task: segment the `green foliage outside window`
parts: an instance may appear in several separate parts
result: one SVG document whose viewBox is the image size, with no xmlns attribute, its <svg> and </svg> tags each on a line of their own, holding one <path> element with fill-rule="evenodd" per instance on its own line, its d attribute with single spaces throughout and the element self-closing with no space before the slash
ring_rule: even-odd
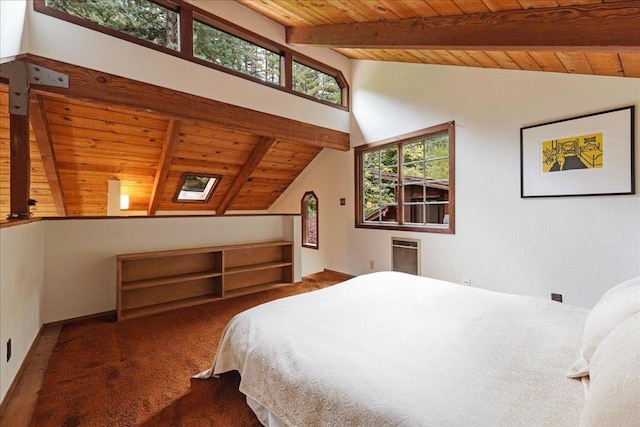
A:
<svg viewBox="0 0 640 427">
<path fill-rule="evenodd" d="M 280 80 L 280 55 L 271 51 L 202 23 L 194 20 L 193 25 L 194 34 L 193 43 L 193 50 L 194 56 L 224 67 L 252 76 L 264 81 L 279 84 Z"/>
<path fill-rule="evenodd" d="M 170 10 L 148 0 L 47 0 L 45 4 L 53 9 L 68 13 L 73 16 L 80 17 L 107 27 L 156 44 L 177 50 L 179 46 L 178 15 L 175 11 Z"/>
<path fill-rule="evenodd" d="M 342 91 L 335 78 L 332 76 L 297 62 L 293 62 L 293 88 L 294 90 L 314 97 L 323 100 L 340 105 L 342 101 Z"/>
<path fill-rule="evenodd" d="M 180 50 L 179 17 L 179 12 L 162 6 L 150 0 L 45 0 L 45 4 L 52 9 L 66 13 L 155 44 L 175 50 Z M 279 85 L 284 84 L 281 65 L 283 56 L 280 52 L 275 52 L 199 21 L 193 19 L 193 56 L 206 61 L 253 77 L 266 82 Z M 338 105 L 342 105 L 342 89 L 334 76 L 294 61 L 292 67 L 292 87 L 294 91 Z"/>
<path fill-rule="evenodd" d="M 449 146 L 447 134 L 442 134 L 427 139 L 403 145 L 403 175 L 405 182 L 412 177 L 423 179 L 427 181 L 448 181 L 449 177 Z"/>
<path fill-rule="evenodd" d="M 400 144 L 367 151 L 362 153 L 362 173 L 363 207 L 364 221 L 376 212 L 382 212 L 390 207 L 397 206 L 399 185 L 414 184 L 427 186 L 431 183 L 439 183 L 443 185 L 448 185 L 449 177 L 449 138 L 447 132 L 416 141 L 401 144 L 402 160 L 402 178 L 398 172 L 398 156 L 400 149 Z"/>
<path fill-rule="evenodd" d="M 366 217 L 386 206 L 397 204 L 396 193 L 398 166 L 398 150 L 396 146 L 392 148 L 385 148 L 363 153 L 363 191 L 364 213 Z"/>
</svg>

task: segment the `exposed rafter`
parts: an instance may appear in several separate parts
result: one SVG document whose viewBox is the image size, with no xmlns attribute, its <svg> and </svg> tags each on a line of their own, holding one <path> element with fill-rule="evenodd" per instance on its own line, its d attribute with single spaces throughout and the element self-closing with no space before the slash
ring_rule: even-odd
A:
<svg viewBox="0 0 640 427">
<path fill-rule="evenodd" d="M 302 144 L 345 151 L 349 151 L 349 133 L 342 132 L 244 108 L 185 93 L 137 81 L 28 54 L 27 61 L 44 66 L 69 75 L 70 88 L 44 87 L 33 85 L 34 92 L 52 95 L 68 96 L 84 100 L 155 112 L 163 115 L 185 120 L 205 121 L 216 125 L 251 133 L 255 133 Z"/>
<path fill-rule="evenodd" d="M 59 171 L 57 165 L 55 154 L 52 141 L 43 106 L 41 95 L 31 95 L 29 109 L 31 124 L 33 129 L 40 153 L 56 210 L 58 215 L 63 216 L 67 216 L 67 210 Z"/>
<path fill-rule="evenodd" d="M 435 49 L 472 51 L 515 50 L 577 52 L 588 51 L 640 53 L 640 2 L 623 2 L 580 5 L 539 9 L 516 10 L 393 21 L 384 21 L 287 28 L 287 43 L 299 45 L 310 45 L 337 48 L 393 49 Z"/>
<path fill-rule="evenodd" d="M 232 185 L 216 210 L 216 215 L 223 215 L 230 207 L 244 185 L 257 167 L 276 141 L 275 138 L 261 136 L 250 156 L 240 172 L 236 177 Z"/>
<path fill-rule="evenodd" d="M 147 214 L 152 217 L 156 212 L 164 191 L 165 185 L 174 151 L 179 139 L 180 126 L 180 122 L 170 118 L 165 139 L 163 144 L 163 148 L 151 193 Z"/>
</svg>

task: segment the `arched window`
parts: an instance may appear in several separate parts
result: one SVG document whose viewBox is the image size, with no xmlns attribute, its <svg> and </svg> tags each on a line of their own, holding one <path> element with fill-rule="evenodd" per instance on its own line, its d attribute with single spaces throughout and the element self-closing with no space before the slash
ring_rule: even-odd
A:
<svg viewBox="0 0 640 427">
<path fill-rule="evenodd" d="M 305 193 L 301 201 L 302 227 L 302 246 L 310 248 L 318 249 L 319 224 L 318 217 L 319 210 L 318 209 L 318 199 L 313 190 Z"/>
</svg>

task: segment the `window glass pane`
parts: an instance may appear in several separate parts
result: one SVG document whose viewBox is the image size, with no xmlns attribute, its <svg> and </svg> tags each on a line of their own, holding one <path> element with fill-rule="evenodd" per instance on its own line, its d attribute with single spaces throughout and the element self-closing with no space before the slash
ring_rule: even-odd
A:
<svg viewBox="0 0 640 427">
<path fill-rule="evenodd" d="M 218 180 L 216 177 L 208 176 L 202 176 L 193 174 L 185 174 L 182 178 L 180 188 L 176 199 L 180 202 L 203 202 L 207 201 L 212 192 L 213 189 Z"/>
<path fill-rule="evenodd" d="M 449 159 L 440 159 L 438 160 L 430 161 L 426 162 L 425 166 L 426 172 L 426 176 L 427 180 L 432 181 L 430 180 L 438 181 L 444 183 L 448 183 L 449 179 Z"/>
<path fill-rule="evenodd" d="M 425 149 L 426 149 L 426 159 L 445 158 L 449 158 L 449 147 L 448 134 L 439 134 L 428 139 Z"/>
<path fill-rule="evenodd" d="M 408 143 L 403 145 L 403 164 L 407 164 L 413 162 L 419 162 L 423 160 L 425 155 L 425 141 L 418 141 L 416 142 Z"/>
<path fill-rule="evenodd" d="M 303 202 L 305 206 L 303 214 L 304 216 L 303 220 L 305 221 L 304 228 L 303 244 L 310 246 L 317 246 L 318 242 L 318 207 L 317 198 L 312 194 L 311 194 L 304 197 Z"/>
<path fill-rule="evenodd" d="M 397 147 L 390 147 L 363 153 L 363 174 L 362 178 L 363 198 L 363 216 L 362 220 L 366 222 L 397 222 L 398 156 L 398 151 Z"/>
<path fill-rule="evenodd" d="M 104 26 L 156 44 L 177 50 L 179 38 L 178 27 L 178 13 L 147 0 L 46 0 L 46 5 L 53 9 L 61 11 L 77 17 L 83 18 Z"/>
<path fill-rule="evenodd" d="M 397 171 L 398 157 L 398 151 L 397 147 L 388 148 L 379 150 L 380 154 L 380 163 L 384 171 L 388 171 L 395 166 Z"/>
<path fill-rule="evenodd" d="M 266 82 L 280 84 L 280 55 L 269 50 L 207 25 L 198 21 L 193 21 L 193 56 L 207 61 L 254 77 Z"/>
<path fill-rule="evenodd" d="M 333 76 L 327 74 L 307 66 L 294 61 L 293 64 L 293 90 L 339 105 L 342 103 L 342 90 Z"/>
<path fill-rule="evenodd" d="M 406 224 L 429 225 L 433 226 L 445 224 L 448 219 L 448 202 L 444 201 L 434 201 L 425 203 L 418 201 L 418 202 L 404 204 L 404 221 Z"/>
</svg>

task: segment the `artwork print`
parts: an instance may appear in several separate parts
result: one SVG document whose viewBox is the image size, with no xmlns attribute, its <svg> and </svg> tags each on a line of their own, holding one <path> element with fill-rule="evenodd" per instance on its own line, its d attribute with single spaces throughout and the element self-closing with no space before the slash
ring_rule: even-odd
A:
<svg viewBox="0 0 640 427">
<path fill-rule="evenodd" d="M 543 173 L 558 172 L 580 169 L 594 169 L 603 167 L 604 155 L 603 134 L 600 132 L 583 135 L 545 141 L 542 142 L 542 167 Z"/>
<path fill-rule="evenodd" d="M 536 124 L 520 128 L 520 198 L 613 195 L 635 194 L 634 136 L 635 132 L 634 105 L 544 123 Z"/>
</svg>

